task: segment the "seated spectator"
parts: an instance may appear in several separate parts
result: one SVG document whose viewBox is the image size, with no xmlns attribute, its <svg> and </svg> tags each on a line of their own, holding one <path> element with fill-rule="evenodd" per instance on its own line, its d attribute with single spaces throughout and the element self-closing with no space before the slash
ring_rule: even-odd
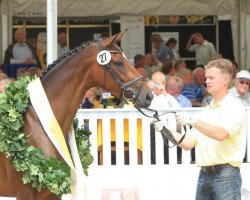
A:
<svg viewBox="0 0 250 200">
<path fill-rule="evenodd" d="M 136 54 L 134 57 L 134 66 L 136 69 L 139 68 L 144 68 L 144 56 L 140 54 Z"/>
<path fill-rule="evenodd" d="M 0 64 L 0 73 L 4 73 L 3 66 L 3 64 Z"/>
<path fill-rule="evenodd" d="M 201 104 L 200 104 L 202 101 L 204 97 L 206 92 L 205 81 L 206 80 L 205 77 L 205 69 L 202 67 L 198 67 L 196 68 L 195 68 L 193 72 L 193 76 L 192 87 L 195 89 L 196 93 L 196 99 L 198 103 L 196 106 L 201 106 Z"/>
<path fill-rule="evenodd" d="M 94 103 L 93 103 L 95 99 L 95 88 L 90 88 L 85 94 L 85 95 L 81 104 L 80 108 L 84 108 L 87 109 L 92 108 L 94 107 Z"/>
<path fill-rule="evenodd" d="M 40 68 L 36 67 L 31 67 L 30 66 L 29 71 L 30 76 L 38 76 L 44 71 Z"/>
<path fill-rule="evenodd" d="M 136 69 L 145 79 L 146 80 L 150 79 L 149 78 L 149 77 L 148 73 L 146 69 L 142 67 Z"/>
<path fill-rule="evenodd" d="M 249 72 L 245 70 L 242 70 L 237 73 L 235 81 L 235 86 L 233 87 L 229 90 L 232 95 L 241 101 L 244 106 L 250 106 L 250 94 L 249 90 L 250 78 L 250 74 Z"/>
<path fill-rule="evenodd" d="M 0 93 L 3 93 L 6 86 L 10 83 L 14 81 L 16 79 L 10 78 L 3 78 L 5 79 L 1 79 L 0 82 Z"/>
<path fill-rule="evenodd" d="M 236 75 L 238 72 L 239 67 L 236 61 L 232 60 L 230 60 L 232 64 L 233 71 L 232 78 L 230 83 L 229 88 L 231 88 L 235 86 L 235 83 Z"/>
<path fill-rule="evenodd" d="M 204 107 L 208 105 L 209 105 L 213 98 L 213 96 L 211 94 L 207 93 L 204 97 L 202 101 L 202 107 Z"/>
<path fill-rule="evenodd" d="M 179 59 L 177 60 L 176 61 L 174 65 L 175 71 L 176 72 L 177 72 L 182 68 L 186 68 L 187 66 L 185 60 Z"/>
<path fill-rule="evenodd" d="M 182 80 L 184 85 L 181 94 L 188 98 L 192 103 L 193 106 L 197 106 L 195 105 L 198 104 L 197 99 L 196 92 L 194 88 L 192 86 L 192 82 L 193 78 L 192 75 L 192 71 L 190 69 L 186 68 L 181 68 L 176 74 L 176 76 L 180 77 Z"/>
<path fill-rule="evenodd" d="M 158 60 L 154 59 L 154 58 L 153 54 L 149 53 L 147 53 L 146 55 L 145 53 L 144 62 L 144 66 L 148 73 L 150 80 L 151 78 L 153 73 L 157 71 L 161 71 L 162 66 L 162 62 L 161 62 Z"/>
<path fill-rule="evenodd" d="M 31 75 L 30 74 L 29 69 L 24 67 L 23 67 L 21 68 L 20 68 L 17 70 L 16 77 L 17 78 L 22 76 L 23 77 Z"/>
<path fill-rule="evenodd" d="M 169 76 L 170 77 L 175 75 L 175 71 L 174 64 L 175 64 L 173 59 L 168 59 L 163 63 L 161 71 L 165 74 L 166 80 Z"/>
<path fill-rule="evenodd" d="M 159 72 L 155 72 L 152 76 L 151 81 L 148 82 L 148 85 L 152 90 L 154 97 L 149 108 L 157 110 L 167 110 L 170 108 L 176 109 L 180 108 L 180 106 L 176 99 L 170 94 L 166 91 L 165 87 L 166 83 L 165 76 L 163 73 L 158 71 Z M 172 113 L 166 113 L 160 117 L 163 122 L 168 125 L 166 126 L 173 131 L 177 130 L 176 129 L 176 124 L 175 115 Z M 150 128 L 151 142 L 151 164 L 155 164 L 156 160 L 155 159 L 155 134 L 153 122 L 152 123 Z M 169 158 L 168 151 L 169 151 L 168 147 L 168 143 L 164 143 L 164 162 L 165 164 L 169 163 Z"/>
<path fill-rule="evenodd" d="M 0 72 L 0 80 L 8 78 L 8 75 L 3 72 Z"/>
<path fill-rule="evenodd" d="M 70 51 L 70 50 L 67 46 L 67 36 L 65 32 L 60 32 L 58 35 L 58 53 L 57 51 L 58 57 L 60 57 L 66 53 Z"/>
<path fill-rule="evenodd" d="M 35 50 L 33 46 L 28 43 L 25 42 L 26 38 L 26 33 L 25 29 L 20 28 L 15 31 L 14 37 L 16 41 L 16 43 L 8 46 L 7 51 L 6 49 L 4 60 L 4 64 L 10 64 L 14 63 L 23 64 L 27 64 L 36 65 L 40 67 L 40 62 L 38 58 Z"/>
<path fill-rule="evenodd" d="M 192 103 L 191 102 L 188 98 L 181 94 L 183 87 L 183 82 L 181 78 L 176 76 L 170 76 L 166 81 L 166 91 L 170 94 L 175 97 L 177 101 L 180 105 L 182 107 L 192 107 Z"/>
</svg>

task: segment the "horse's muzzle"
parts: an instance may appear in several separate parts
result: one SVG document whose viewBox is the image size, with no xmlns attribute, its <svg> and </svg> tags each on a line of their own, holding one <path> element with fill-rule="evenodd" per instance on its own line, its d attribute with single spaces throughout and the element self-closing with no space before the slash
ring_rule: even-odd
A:
<svg viewBox="0 0 250 200">
<path fill-rule="evenodd" d="M 143 106 L 148 107 L 151 105 L 151 101 L 152 101 L 154 97 L 151 91 L 147 93 L 145 97 L 146 101 L 145 100 L 145 105 Z"/>
</svg>

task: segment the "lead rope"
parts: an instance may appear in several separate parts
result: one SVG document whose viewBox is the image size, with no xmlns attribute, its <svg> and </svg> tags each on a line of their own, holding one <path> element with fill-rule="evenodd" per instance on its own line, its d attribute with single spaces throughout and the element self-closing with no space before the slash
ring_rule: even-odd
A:
<svg viewBox="0 0 250 200">
<path fill-rule="evenodd" d="M 186 135 L 187 129 L 186 131 L 186 126 L 184 126 L 185 133 L 184 134 L 179 141 L 180 142 L 177 142 L 172 134 L 169 129 L 167 129 L 164 125 L 162 131 L 161 129 L 161 134 L 163 138 L 164 144 L 165 144 L 170 148 L 172 148 L 177 145 L 181 144 L 181 143 L 184 139 Z M 154 116 L 147 115 L 144 111 L 143 113 L 142 109 L 133 101 L 135 108 L 141 113 L 145 116 L 147 117 L 157 119 L 155 120 L 160 121 L 158 111 L 157 111 L 153 109 L 147 108 L 143 108 L 146 110 L 151 111 L 156 113 L 152 115 Z M 168 145 L 168 140 L 170 140 L 173 145 L 172 146 Z M 171 112 L 167 112 L 170 113 L 177 113 L 173 111 L 169 111 Z"/>
</svg>

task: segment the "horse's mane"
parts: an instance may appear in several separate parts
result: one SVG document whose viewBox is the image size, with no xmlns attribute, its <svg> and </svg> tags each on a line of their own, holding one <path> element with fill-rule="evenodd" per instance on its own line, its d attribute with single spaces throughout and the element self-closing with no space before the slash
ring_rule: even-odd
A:
<svg viewBox="0 0 250 200">
<path fill-rule="evenodd" d="M 56 65 L 66 58 L 66 57 L 70 56 L 75 53 L 76 53 L 90 45 L 95 42 L 97 41 L 86 41 L 88 42 L 84 42 L 79 46 L 75 48 L 68 52 L 67 52 L 60 57 L 51 64 L 49 64 L 40 76 L 41 79 Z"/>
</svg>

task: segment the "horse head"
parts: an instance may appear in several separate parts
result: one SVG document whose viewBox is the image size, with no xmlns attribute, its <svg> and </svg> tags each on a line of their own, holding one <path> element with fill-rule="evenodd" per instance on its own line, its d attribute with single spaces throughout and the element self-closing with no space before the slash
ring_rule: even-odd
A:
<svg viewBox="0 0 250 200">
<path fill-rule="evenodd" d="M 98 46 L 99 52 L 96 59 L 101 68 L 103 68 L 103 77 L 99 83 L 103 89 L 110 91 L 117 97 L 121 99 L 129 100 L 136 104 L 137 106 L 142 107 L 148 107 L 150 104 L 153 97 L 151 91 L 148 87 L 145 80 L 137 71 L 134 67 L 132 63 L 127 59 L 125 55 L 117 44 L 121 40 L 124 35 L 126 30 L 117 34 L 105 39 L 100 39 L 98 42 Z M 105 77 L 112 83 L 110 84 L 105 84 Z"/>
</svg>

